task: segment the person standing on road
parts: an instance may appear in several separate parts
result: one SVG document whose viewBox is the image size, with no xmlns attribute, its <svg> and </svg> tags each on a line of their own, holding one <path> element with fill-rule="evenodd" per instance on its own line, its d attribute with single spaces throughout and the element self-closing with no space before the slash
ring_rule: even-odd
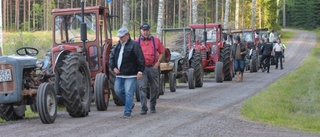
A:
<svg viewBox="0 0 320 137">
<path fill-rule="evenodd" d="M 140 44 L 145 60 L 145 69 L 143 73 L 143 76 L 141 80 L 138 80 L 140 98 L 141 106 L 141 115 L 145 115 L 146 114 L 148 110 L 147 103 L 147 96 L 148 88 L 150 91 L 150 113 L 156 113 L 156 109 L 155 107 L 157 102 L 156 102 L 159 92 L 159 82 L 160 62 L 163 56 L 164 50 L 165 50 L 162 44 L 158 38 L 150 34 L 150 27 L 149 25 L 145 23 L 140 28 L 141 35 L 135 40 Z"/>
<path fill-rule="evenodd" d="M 281 44 L 279 39 L 278 39 L 276 44 L 275 44 L 273 48 L 273 52 L 275 53 L 275 57 L 276 61 L 275 59 L 276 67 L 275 69 L 278 69 L 278 63 L 280 58 L 280 66 L 282 70 L 283 68 L 282 58 L 283 54 L 283 48 L 282 44 Z"/>
<path fill-rule="evenodd" d="M 261 61 L 262 63 L 262 67 L 263 65 L 262 72 L 264 72 L 267 68 L 267 73 L 269 73 L 270 67 L 270 60 L 273 48 L 273 44 L 268 41 L 270 40 L 267 40 L 266 44 L 265 42 L 261 50 L 262 56 L 260 63 Z"/>
<path fill-rule="evenodd" d="M 274 34 L 274 30 L 272 30 L 269 37 L 269 41 L 272 43 L 274 43 L 276 40 Z"/>
<path fill-rule="evenodd" d="M 234 69 L 236 73 L 237 79 L 238 82 L 243 81 L 243 75 L 245 64 L 245 57 L 247 53 L 248 49 L 247 48 L 244 44 L 242 44 L 240 40 L 240 36 L 237 36 L 236 39 L 236 43 L 233 45 L 231 53 L 232 57 L 231 56 L 231 61 L 234 60 Z"/>
<path fill-rule="evenodd" d="M 264 40 L 262 38 L 261 41 L 260 39 L 257 47 L 258 49 L 258 59 L 260 63 L 259 64 L 260 68 L 262 69 L 263 68 L 262 64 L 261 60 L 262 62 L 261 58 L 262 60 L 262 49 L 264 44 Z"/>
<path fill-rule="evenodd" d="M 110 59 L 109 61 L 110 65 L 110 69 L 116 74 L 116 77 L 114 87 L 116 94 L 125 105 L 124 112 L 124 118 L 130 118 L 132 110 L 134 106 L 133 99 L 136 88 L 137 83 L 137 79 L 142 79 L 142 73 L 145 68 L 144 64 L 145 60 L 141 48 L 138 43 L 131 39 L 128 29 L 124 28 L 120 28 L 118 32 L 117 37 L 121 38 L 115 46 L 110 55 Z"/>
</svg>

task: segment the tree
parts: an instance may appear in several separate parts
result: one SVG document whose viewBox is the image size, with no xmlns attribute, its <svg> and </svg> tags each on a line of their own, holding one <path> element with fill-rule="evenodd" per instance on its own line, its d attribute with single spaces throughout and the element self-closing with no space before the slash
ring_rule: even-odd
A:
<svg viewBox="0 0 320 137">
<path fill-rule="evenodd" d="M 129 8 L 130 4 L 130 0 L 123 0 L 123 6 L 122 4 L 123 10 L 123 17 L 122 15 L 123 20 L 122 27 L 127 28 L 129 29 L 130 15 L 130 6 Z"/>
<path fill-rule="evenodd" d="M 198 11 L 197 13 L 198 10 L 197 5 L 198 7 L 197 0 L 192 0 L 192 11 L 193 19 L 193 23 L 196 24 L 198 23 Z"/>
<path fill-rule="evenodd" d="M 236 4 L 235 15 L 235 29 L 239 29 L 239 0 L 236 0 Z"/>
<path fill-rule="evenodd" d="M 251 26 L 252 30 L 256 29 L 255 28 L 255 18 L 256 20 L 255 16 L 256 2 L 256 0 L 252 0 L 252 13 Z"/>
<path fill-rule="evenodd" d="M 3 52 L 3 44 L 2 29 L 2 0 L 0 0 L 0 56 L 2 56 Z"/>
<path fill-rule="evenodd" d="M 161 29 L 163 25 L 163 18 L 164 6 L 164 2 L 163 0 L 159 0 L 159 6 L 158 13 L 157 28 L 156 33 L 158 38 L 161 39 L 162 33 Z"/>
<path fill-rule="evenodd" d="M 229 10 L 229 6 L 230 0 L 226 0 L 225 10 L 224 17 L 224 21 L 223 28 L 226 29 L 228 28 L 228 20 Z"/>
</svg>

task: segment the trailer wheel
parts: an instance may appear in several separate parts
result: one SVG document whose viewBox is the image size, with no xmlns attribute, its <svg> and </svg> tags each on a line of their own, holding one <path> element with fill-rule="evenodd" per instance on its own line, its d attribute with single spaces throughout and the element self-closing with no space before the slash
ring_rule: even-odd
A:
<svg viewBox="0 0 320 137">
<path fill-rule="evenodd" d="M 56 95 L 54 89 L 54 87 L 48 83 L 41 83 L 38 89 L 37 96 L 36 104 L 40 119 L 41 119 L 42 123 L 47 124 L 55 123 L 53 122 L 55 121 L 57 114 L 57 100 Z"/>
<path fill-rule="evenodd" d="M 195 87 L 195 83 L 196 81 L 194 75 L 194 69 L 193 68 L 189 68 L 187 74 L 188 72 L 188 83 L 189 89 L 194 89 Z"/>
<path fill-rule="evenodd" d="M 176 74 L 173 72 L 169 72 L 169 80 L 170 90 L 171 92 L 175 92 L 176 90 Z"/>
<path fill-rule="evenodd" d="M 96 75 L 94 86 L 95 101 L 96 105 L 98 111 L 103 111 L 107 110 L 109 103 L 109 98 L 110 94 L 109 93 L 109 89 L 107 81 L 106 75 L 102 73 L 100 73 Z"/>
</svg>

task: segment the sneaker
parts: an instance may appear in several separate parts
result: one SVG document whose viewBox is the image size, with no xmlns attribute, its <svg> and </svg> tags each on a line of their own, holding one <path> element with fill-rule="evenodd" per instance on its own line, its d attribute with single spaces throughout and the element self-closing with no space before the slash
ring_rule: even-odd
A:
<svg viewBox="0 0 320 137">
<path fill-rule="evenodd" d="M 151 110 L 150 113 L 156 113 L 156 110 Z"/>
<path fill-rule="evenodd" d="M 140 115 L 146 115 L 147 113 L 147 111 L 141 110 Z"/>
<path fill-rule="evenodd" d="M 125 119 L 130 119 L 131 117 L 131 115 L 128 115 L 126 114 L 122 117 Z"/>
</svg>

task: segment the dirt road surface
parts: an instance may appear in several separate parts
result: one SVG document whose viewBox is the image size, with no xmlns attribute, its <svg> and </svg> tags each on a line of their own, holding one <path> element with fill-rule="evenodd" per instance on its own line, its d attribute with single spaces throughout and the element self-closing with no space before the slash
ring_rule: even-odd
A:
<svg viewBox="0 0 320 137">
<path fill-rule="evenodd" d="M 287 43 L 286 58 L 283 70 L 276 69 L 272 66 L 269 74 L 260 72 L 254 73 L 245 72 L 244 77 L 244 83 L 238 83 L 234 80 L 230 82 L 216 83 L 214 78 L 205 78 L 203 87 L 192 90 L 188 89 L 187 84 L 179 84 L 176 92 L 172 93 L 167 88 L 164 95 L 158 99 L 157 110 L 157 114 L 140 115 L 140 103 L 135 102 L 136 106 L 133 110 L 131 119 L 122 119 L 123 107 L 118 107 L 111 100 L 108 111 L 98 112 L 93 104 L 89 116 L 84 118 L 72 118 L 65 112 L 59 112 L 56 120 L 54 124 L 42 124 L 39 118 L 9 122 L 0 124 L 0 136 L 12 136 L 16 137 L 23 136 L 53 136 L 84 137 L 99 136 L 104 137 L 108 136 L 113 137 L 142 137 L 146 136 L 151 137 L 168 137 L 173 136 L 184 137 L 191 136 L 212 137 L 214 136 L 239 137 L 299 137 L 320 136 L 315 134 L 303 133 L 282 127 L 277 127 L 244 119 L 240 113 L 240 109 L 244 101 L 261 91 L 274 81 L 296 69 L 307 55 L 312 47 L 316 44 L 316 34 L 303 31 L 294 31 L 298 34 Z"/>
</svg>

